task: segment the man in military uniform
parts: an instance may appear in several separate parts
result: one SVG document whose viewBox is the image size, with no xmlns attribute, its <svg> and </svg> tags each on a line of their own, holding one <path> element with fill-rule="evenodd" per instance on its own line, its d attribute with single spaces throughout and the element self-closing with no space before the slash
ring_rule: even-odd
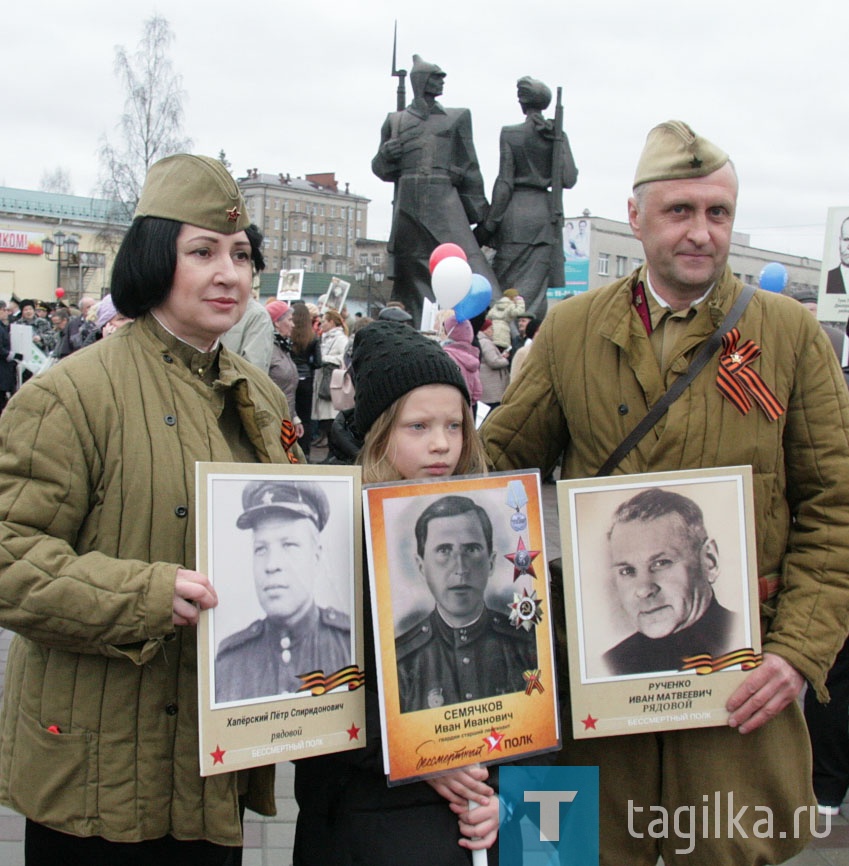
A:
<svg viewBox="0 0 849 866">
<path fill-rule="evenodd" d="M 728 724 L 706 728 L 572 739 L 569 702 L 562 702 L 564 739 L 562 764 L 599 766 L 601 866 L 653 866 L 661 856 L 666 866 L 781 863 L 798 853 L 810 838 L 805 820 L 793 827 L 799 807 L 813 807 L 808 736 L 796 701 L 805 679 L 821 701 L 828 700 L 825 677 L 846 637 L 849 606 L 849 402 L 835 354 L 817 322 L 790 298 L 756 290 L 727 340 L 654 426 L 619 462 L 611 473 L 628 475 L 710 467 L 750 465 L 753 471 L 758 570 L 748 577 L 760 591 L 763 661 L 727 701 Z M 630 275 L 550 308 L 519 376 L 481 427 L 481 435 L 494 468 L 503 472 L 538 465 L 545 476 L 560 458 L 563 478 L 593 477 L 648 411 L 679 378 L 745 292 L 728 265 L 738 190 L 737 174 L 726 153 L 682 122 L 671 119 L 650 131 L 638 165 L 628 206 L 631 228 L 644 247 L 646 262 Z M 729 820 L 728 833 L 684 835 L 674 826 L 660 838 L 651 829 L 659 805 L 672 812 L 700 805 L 710 813 L 704 824 Z M 767 807 L 774 832 L 758 832 Z M 715 807 L 715 803 L 734 804 L 733 813 Z M 561 684 L 568 680 L 567 664 L 560 669 Z"/>
<path fill-rule="evenodd" d="M 253 570 L 257 597 L 267 616 L 254 622 L 245 629 L 224 639 L 219 646 L 215 665 L 216 701 L 224 702 L 295 693 L 302 684 L 301 675 L 317 670 L 332 673 L 352 662 L 350 617 L 331 608 L 320 608 L 315 604 L 313 582 L 321 561 L 322 547 L 320 537 L 329 517 L 329 502 L 322 488 L 314 482 L 254 481 L 245 486 L 242 498 L 244 510 L 236 522 L 239 529 L 253 529 Z"/>
<path fill-rule="evenodd" d="M 394 281 L 392 299 L 403 302 L 416 327 L 420 327 L 424 297 L 433 300 L 429 263 L 430 254 L 441 243 L 452 242 L 463 248 L 473 273 L 481 274 L 490 281 L 497 297 L 497 281 L 469 227 L 484 220 L 488 207 L 482 178 L 473 142 L 471 114 L 466 108 L 445 108 L 435 99 L 442 93 L 445 74 L 439 67 L 415 55 L 410 77 L 414 99 L 406 109 L 387 115 L 381 130 L 381 145 L 372 162 L 373 172 L 382 180 L 396 183 L 392 226 L 388 247 L 392 265 L 390 276 Z"/>
<path fill-rule="evenodd" d="M 425 509 L 416 521 L 417 566 L 437 604 L 429 616 L 395 640 L 401 712 L 409 712 L 520 691 L 524 688 L 523 672 L 536 668 L 537 653 L 534 633 L 514 628 L 506 615 L 485 607 L 484 593 L 495 564 L 491 522 L 485 510 L 467 497 L 450 495 L 439 499 Z"/>
</svg>

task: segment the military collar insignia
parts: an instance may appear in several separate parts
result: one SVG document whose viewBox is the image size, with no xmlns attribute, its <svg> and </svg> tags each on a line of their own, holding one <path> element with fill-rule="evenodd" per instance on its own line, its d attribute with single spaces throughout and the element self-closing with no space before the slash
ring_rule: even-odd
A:
<svg viewBox="0 0 849 866">
<path fill-rule="evenodd" d="M 632 302 L 645 328 L 648 335 L 651 335 L 653 329 L 651 321 L 651 317 L 645 288 L 643 282 L 639 281 L 632 289 Z"/>
</svg>

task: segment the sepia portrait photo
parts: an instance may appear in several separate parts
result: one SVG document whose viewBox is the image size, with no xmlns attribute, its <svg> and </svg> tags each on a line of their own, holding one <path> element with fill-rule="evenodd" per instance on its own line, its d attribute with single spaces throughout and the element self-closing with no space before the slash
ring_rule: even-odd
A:
<svg viewBox="0 0 849 866">
<path fill-rule="evenodd" d="M 573 522 L 576 532 L 576 588 L 580 625 L 583 681 L 680 671 L 695 656 L 719 658 L 752 645 L 752 623 L 749 608 L 749 580 L 742 489 L 734 478 L 605 485 L 602 489 L 584 489 L 573 498 Z"/>
</svg>

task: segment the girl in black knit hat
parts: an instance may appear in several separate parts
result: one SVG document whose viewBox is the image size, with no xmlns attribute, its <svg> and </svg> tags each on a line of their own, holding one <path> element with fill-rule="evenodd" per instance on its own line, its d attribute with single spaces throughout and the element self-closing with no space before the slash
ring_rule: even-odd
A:
<svg viewBox="0 0 849 866">
<path fill-rule="evenodd" d="M 393 866 L 402 860 L 408 866 L 469 866 L 472 848 L 488 848 L 489 866 L 497 863 L 498 800 L 485 767 L 476 766 L 450 772 L 431 780 L 387 788 L 383 770 L 370 603 L 365 601 L 367 745 L 362 749 L 300 761 L 296 765 L 295 793 L 300 807 L 295 842 L 294 865 L 329 863 L 347 866 L 367 861 L 371 866 Z M 486 472 L 486 458 L 476 433 L 466 385 L 457 365 L 438 344 L 406 325 L 380 320 L 358 331 L 353 344 L 352 369 L 355 385 L 355 405 L 349 416 L 363 445 L 359 457 L 365 483 L 433 478 Z M 469 810 L 470 798 L 478 808 Z"/>
</svg>

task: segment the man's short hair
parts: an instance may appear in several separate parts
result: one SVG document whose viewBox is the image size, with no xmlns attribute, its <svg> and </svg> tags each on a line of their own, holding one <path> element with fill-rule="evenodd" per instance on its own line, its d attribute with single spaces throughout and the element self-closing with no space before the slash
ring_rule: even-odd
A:
<svg viewBox="0 0 849 866">
<path fill-rule="evenodd" d="M 651 488 L 643 491 L 620 505 L 614 515 L 613 523 L 608 533 L 608 541 L 616 525 L 636 521 L 648 521 L 655 520 L 670 514 L 678 515 L 682 520 L 696 546 L 702 544 L 708 537 L 704 522 L 703 512 L 693 500 L 680 494 L 658 488 Z"/>
<path fill-rule="evenodd" d="M 70 320 L 70 314 L 68 310 L 62 307 L 58 307 L 50 313 L 50 319 L 55 319 L 57 318 L 66 321 Z"/>
<path fill-rule="evenodd" d="M 493 540 L 492 525 L 487 512 L 470 498 L 461 496 L 450 495 L 437 500 L 426 508 L 418 518 L 415 525 L 415 532 L 418 556 L 423 558 L 426 542 L 429 522 L 435 518 L 452 517 L 471 512 L 477 514 L 483 531 L 487 547 L 487 553 L 491 555 L 493 548 Z"/>
</svg>

